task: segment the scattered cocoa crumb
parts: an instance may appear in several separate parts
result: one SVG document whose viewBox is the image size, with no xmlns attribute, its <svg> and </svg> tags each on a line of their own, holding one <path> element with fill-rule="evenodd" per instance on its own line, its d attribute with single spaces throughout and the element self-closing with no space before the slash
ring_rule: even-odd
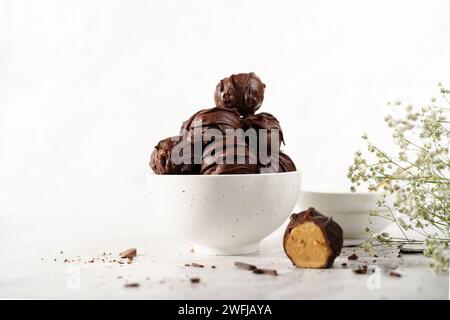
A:
<svg viewBox="0 0 450 320">
<path fill-rule="evenodd" d="M 374 258 L 378 258 L 378 255 L 374 254 L 373 256 Z"/>
<path fill-rule="evenodd" d="M 57 261 L 56 257 L 55 259 L 54 257 L 53 261 Z"/>
<path fill-rule="evenodd" d="M 398 253 L 397 258 L 400 258 L 402 256 L 399 254 Z"/>
<path fill-rule="evenodd" d="M 258 274 L 263 274 L 267 275 L 278 276 L 278 274 L 276 270 L 262 269 L 257 268 L 257 269 L 252 271 L 253 273 Z"/>
<path fill-rule="evenodd" d="M 341 266 L 343 267 L 347 267 L 347 263 L 342 263 Z"/>
<path fill-rule="evenodd" d="M 138 283 L 126 283 L 124 286 L 127 288 L 136 288 L 140 286 L 140 284 Z"/>
<path fill-rule="evenodd" d="M 200 282 L 200 278 L 196 277 L 194 278 L 190 278 L 191 283 L 195 283 L 195 284 Z"/>
<path fill-rule="evenodd" d="M 190 264 L 187 263 L 183 265 L 186 267 L 190 267 Z"/>
<path fill-rule="evenodd" d="M 60 250 L 60 254 L 63 254 L 65 252 L 61 251 Z"/>
<path fill-rule="evenodd" d="M 137 255 L 137 252 L 136 248 L 131 248 L 124 251 L 119 254 L 120 258 L 126 258 L 131 259 Z"/>
<path fill-rule="evenodd" d="M 357 260 L 359 257 L 354 253 L 348 257 L 348 260 Z"/>
<path fill-rule="evenodd" d="M 216 269 L 216 266 L 212 265 L 211 267 L 212 269 Z"/>
<path fill-rule="evenodd" d="M 259 269 L 256 266 L 249 264 L 241 262 L 234 262 L 234 265 L 239 268 L 245 270 L 253 271 Z"/>
<path fill-rule="evenodd" d="M 372 261 L 372 263 L 376 263 L 377 260 L 376 259 Z"/>
<path fill-rule="evenodd" d="M 356 274 L 367 274 L 368 269 L 367 265 L 359 265 L 357 268 L 353 269 L 353 272 Z"/>
<path fill-rule="evenodd" d="M 191 262 L 191 267 L 202 268 L 204 268 L 204 265 L 197 263 L 193 262 L 192 264 Z"/>
<path fill-rule="evenodd" d="M 403 276 L 399 273 L 394 271 L 390 271 L 389 274 L 389 276 L 394 277 L 401 277 Z"/>
<path fill-rule="evenodd" d="M 68 263 L 69 261 L 70 260 L 66 259 L 65 258 L 64 263 Z"/>
<path fill-rule="evenodd" d="M 117 261 L 117 263 L 123 265 L 125 263 L 122 261 Z"/>
</svg>

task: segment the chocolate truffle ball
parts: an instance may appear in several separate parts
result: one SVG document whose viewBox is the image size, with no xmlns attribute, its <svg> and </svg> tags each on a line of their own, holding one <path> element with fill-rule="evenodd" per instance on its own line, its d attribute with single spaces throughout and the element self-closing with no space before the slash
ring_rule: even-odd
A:
<svg viewBox="0 0 450 320">
<path fill-rule="evenodd" d="M 217 106 L 237 109 L 239 113 L 243 116 L 254 114 L 260 107 L 263 101 L 264 97 L 265 84 L 253 72 L 249 73 L 234 74 L 227 78 L 222 79 L 216 87 L 215 96 L 215 102 Z"/>
<path fill-rule="evenodd" d="M 295 266 L 303 268 L 328 268 L 332 266 L 335 259 L 340 253 L 343 245 L 343 230 L 332 218 L 324 216 L 313 208 L 309 209 L 300 213 L 291 215 L 290 222 L 286 229 L 283 242 L 285 253 Z"/>
<path fill-rule="evenodd" d="M 296 171 L 296 167 L 293 161 L 289 156 L 284 153 L 280 151 L 278 156 L 273 155 L 268 158 L 270 158 L 269 163 L 261 163 L 261 154 L 258 160 L 259 172 L 262 173 L 268 173 L 285 172 Z M 278 164 L 277 166 L 277 162 L 278 160 Z"/>
<path fill-rule="evenodd" d="M 268 113 L 261 113 L 253 115 L 242 118 L 241 125 L 244 130 L 255 129 L 258 137 L 258 150 L 261 144 L 265 144 L 268 148 L 266 150 L 270 156 L 271 148 L 271 132 L 273 135 L 275 130 L 278 130 L 278 147 L 280 147 L 282 142 L 284 143 L 283 133 L 279 122 L 272 114 Z M 267 136 L 259 135 L 259 129 L 263 129 L 267 130 Z M 258 153 L 262 151 L 263 150 L 259 150 Z"/>
<path fill-rule="evenodd" d="M 200 165 L 194 165 L 194 160 L 193 145 L 180 136 L 174 136 L 162 140 L 156 145 L 154 150 L 151 155 L 150 166 L 153 171 L 157 174 L 194 174 L 199 173 Z M 183 160 L 183 156 L 188 158 L 183 162 L 179 160 Z M 179 159 L 174 159 L 175 155 Z"/>
<path fill-rule="evenodd" d="M 227 128 L 234 130 L 239 129 L 241 124 L 239 115 L 235 109 L 231 109 L 218 107 L 208 109 L 200 110 L 189 118 L 187 121 L 183 122 L 181 129 L 181 135 L 186 137 L 186 139 L 192 143 L 198 139 L 202 139 L 203 143 L 210 142 L 203 136 L 208 129 L 217 129 L 225 136 Z"/>
<path fill-rule="evenodd" d="M 230 143 L 225 140 L 212 141 L 212 143 L 208 144 L 203 153 L 203 160 L 201 168 L 201 174 L 208 175 L 233 174 L 248 174 L 257 173 L 258 168 L 257 165 L 257 159 L 255 155 L 248 147 L 244 141 L 234 141 L 234 143 Z"/>
</svg>

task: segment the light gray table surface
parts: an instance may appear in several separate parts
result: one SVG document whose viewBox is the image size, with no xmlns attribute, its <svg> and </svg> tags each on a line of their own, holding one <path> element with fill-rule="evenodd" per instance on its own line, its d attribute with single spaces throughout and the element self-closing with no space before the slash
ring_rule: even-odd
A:
<svg viewBox="0 0 450 320">
<path fill-rule="evenodd" d="M 44 230 L 34 240 L 21 241 L 21 235 L 10 235 L 7 243 L 3 237 L 0 259 L 0 298 L 115 299 L 449 299 L 449 274 L 434 275 L 427 266 L 429 260 L 419 254 L 403 254 L 399 257 L 394 248 L 378 247 L 375 252 L 369 254 L 356 247 L 345 247 L 331 269 L 321 270 L 295 269 L 284 254 L 281 243 L 282 228 L 264 240 L 258 253 L 245 256 L 200 256 L 189 251 L 189 246 L 165 235 L 136 232 L 131 238 L 127 232 L 94 232 L 99 226 L 81 229 L 76 237 L 71 233 L 65 234 L 63 230 Z M 254 264 L 261 268 L 276 269 L 279 276 L 260 275 L 239 269 L 232 265 L 236 260 Z M 119 252 L 130 247 L 137 247 L 138 255 L 131 264 L 120 264 L 116 261 Z M 356 274 L 351 270 L 358 265 L 368 264 L 369 274 Z M 194 262 L 203 264 L 204 268 L 185 267 L 185 264 Z M 347 257 L 354 252 L 360 257 L 355 261 L 348 261 Z M 402 277 L 393 277 L 388 274 L 393 267 Z M 193 277 L 200 277 L 200 283 L 194 284 L 189 280 Z M 125 287 L 125 283 L 139 283 L 138 287 Z M 92 258 L 96 258 L 93 263 L 88 263 Z M 341 263 L 348 263 L 344 268 Z"/>
</svg>

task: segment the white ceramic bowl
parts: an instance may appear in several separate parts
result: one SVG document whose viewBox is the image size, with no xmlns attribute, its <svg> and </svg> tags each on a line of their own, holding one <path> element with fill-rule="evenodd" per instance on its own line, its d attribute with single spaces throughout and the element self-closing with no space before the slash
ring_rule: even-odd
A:
<svg viewBox="0 0 450 320">
<path fill-rule="evenodd" d="M 380 194 L 367 192 L 368 193 L 355 193 L 347 192 L 341 193 L 323 192 L 301 191 L 298 204 L 302 210 L 313 207 L 325 215 L 330 216 L 344 229 L 344 239 L 361 239 L 368 238 L 364 228 L 368 227 L 375 232 L 380 232 L 392 223 L 388 220 L 383 218 L 370 216 L 370 212 L 375 209 L 380 210 L 377 205 L 377 201 L 379 200 Z"/>
<path fill-rule="evenodd" d="M 147 177 L 148 186 L 155 209 L 160 216 L 168 231 L 175 235 L 191 242 L 195 253 L 219 255 L 235 255 L 257 252 L 260 241 L 279 227 L 290 215 L 298 199 L 300 188 L 300 173 L 297 171 L 284 173 L 235 175 L 158 175 L 150 173 Z"/>
</svg>

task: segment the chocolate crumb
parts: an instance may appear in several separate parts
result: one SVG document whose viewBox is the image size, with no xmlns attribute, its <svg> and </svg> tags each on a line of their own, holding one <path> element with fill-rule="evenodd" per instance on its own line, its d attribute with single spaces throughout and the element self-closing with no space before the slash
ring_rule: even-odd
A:
<svg viewBox="0 0 450 320">
<path fill-rule="evenodd" d="M 397 258 L 400 258 L 402 256 L 399 254 L 398 253 Z"/>
<path fill-rule="evenodd" d="M 256 266 L 249 264 L 241 262 L 234 262 L 234 265 L 239 268 L 245 270 L 254 271 L 258 269 Z"/>
<path fill-rule="evenodd" d="M 348 257 L 348 260 L 357 260 L 359 257 L 354 253 Z"/>
<path fill-rule="evenodd" d="M 127 288 L 136 288 L 140 286 L 140 284 L 138 283 L 126 283 L 124 286 Z"/>
<path fill-rule="evenodd" d="M 120 258 L 126 258 L 131 259 L 137 255 L 137 252 L 136 248 L 131 248 L 124 251 L 119 254 Z"/>
<path fill-rule="evenodd" d="M 401 277 L 403 276 L 399 273 L 394 271 L 390 271 L 389 274 L 389 276 L 394 277 Z"/>
<path fill-rule="evenodd" d="M 198 263 L 192 262 L 194 263 L 191 263 L 192 268 L 193 267 L 200 268 L 204 268 L 204 265 Z"/>
<path fill-rule="evenodd" d="M 377 260 L 373 260 L 372 263 L 376 263 Z"/>
<path fill-rule="evenodd" d="M 216 266 L 212 265 L 211 267 L 212 269 L 216 269 Z"/>
<path fill-rule="evenodd" d="M 359 265 L 357 268 L 353 269 L 353 272 L 356 274 L 367 274 L 368 269 L 367 265 Z"/>
<path fill-rule="evenodd" d="M 415 248 L 402 248 L 401 250 L 400 248 L 400 253 L 405 254 L 423 254 L 424 250 L 425 249 Z"/>
<path fill-rule="evenodd" d="M 342 263 L 341 266 L 343 267 L 347 267 L 347 263 Z"/>
<path fill-rule="evenodd" d="M 373 256 L 374 258 L 378 258 L 378 255 L 374 254 Z"/>
<path fill-rule="evenodd" d="M 65 258 L 64 263 L 68 263 L 69 261 L 70 260 L 66 259 Z"/>
<path fill-rule="evenodd" d="M 190 267 L 191 265 L 187 263 L 183 265 L 186 267 Z"/>
<path fill-rule="evenodd" d="M 63 254 L 65 252 L 61 251 L 60 250 L 60 254 Z"/>
<path fill-rule="evenodd" d="M 192 283 L 196 283 L 195 284 L 200 282 L 200 278 L 196 277 L 194 278 L 190 278 L 190 282 Z"/>
<path fill-rule="evenodd" d="M 276 270 L 262 269 L 257 268 L 256 270 L 253 270 L 253 273 L 258 274 L 263 274 L 267 275 L 278 276 L 278 274 Z"/>
</svg>

